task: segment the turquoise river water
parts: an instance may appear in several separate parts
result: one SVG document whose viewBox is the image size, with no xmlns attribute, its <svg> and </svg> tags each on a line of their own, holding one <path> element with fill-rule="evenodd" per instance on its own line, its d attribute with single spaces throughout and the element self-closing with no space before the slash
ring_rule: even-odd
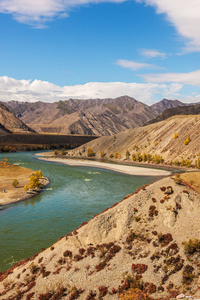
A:
<svg viewBox="0 0 200 300">
<path fill-rule="evenodd" d="M 122 174 L 107 170 L 89 167 L 75 167 L 40 161 L 33 155 L 36 152 L 20 152 L 18 153 L 0 154 L 0 161 L 7 157 L 10 163 L 12 163 L 35 170 L 42 170 L 43 174 L 51 180 L 50 184 L 38 195 L 28 200 L 14 204 L 0 210 L 0 271 L 6 270 L 14 263 L 26 257 L 29 257 L 43 248 L 48 247 L 57 241 L 59 237 L 65 235 L 79 226 L 83 221 L 87 221 L 91 218 L 116 202 L 120 201 L 126 195 L 134 192 L 137 186 L 150 183 L 161 177 L 131 176 Z"/>
</svg>

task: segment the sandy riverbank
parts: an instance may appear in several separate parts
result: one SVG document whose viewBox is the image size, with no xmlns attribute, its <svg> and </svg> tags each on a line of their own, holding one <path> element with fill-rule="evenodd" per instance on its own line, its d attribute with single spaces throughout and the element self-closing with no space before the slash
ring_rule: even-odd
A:
<svg viewBox="0 0 200 300">
<path fill-rule="evenodd" d="M 10 204 L 22 201 L 32 197 L 40 192 L 44 187 L 48 185 L 49 181 L 49 179 L 43 176 L 40 180 L 42 187 L 41 189 L 33 190 L 26 192 L 24 190 L 24 184 L 28 185 L 29 183 L 30 177 L 34 171 L 30 169 L 18 166 L 11 164 L 7 164 L 6 166 L 2 163 L 0 163 L 0 208 L 2 208 L 7 205 Z M 17 187 L 14 187 L 12 183 L 16 179 L 17 179 L 19 183 Z"/>
<path fill-rule="evenodd" d="M 171 175 L 171 172 L 164 170 L 150 168 L 131 166 L 127 165 L 115 164 L 86 160 L 73 159 L 61 158 L 57 158 L 47 157 L 49 158 L 43 157 L 37 157 L 37 159 L 43 160 L 51 162 L 60 163 L 65 164 L 71 166 L 81 166 L 94 167 L 111 170 L 114 171 L 130 175 L 141 176 L 167 176 Z"/>
</svg>

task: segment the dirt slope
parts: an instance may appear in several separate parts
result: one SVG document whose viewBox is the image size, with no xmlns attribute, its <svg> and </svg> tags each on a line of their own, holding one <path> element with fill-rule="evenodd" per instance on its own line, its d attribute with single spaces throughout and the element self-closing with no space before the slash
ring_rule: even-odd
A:
<svg viewBox="0 0 200 300">
<path fill-rule="evenodd" d="M 11 113 L 7 107 L 1 103 L 0 104 L 0 136 L 1 134 L 16 133 L 24 133 L 35 132 L 34 130 L 30 128 L 19 119 L 20 118 L 15 117 L 13 113 Z"/>
<path fill-rule="evenodd" d="M 71 234 L 67 234 L 51 247 L 29 259 L 24 260 L 14 267 L 1 275 L 0 290 L 1 299 L 83 299 L 174 299 L 178 294 L 183 293 L 200 297 L 200 283 L 199 276 L 200 266 L 199 262 L 200 256 L 200 242 L 196 240 L 196 247 L 191 255 L 186 251 L 182 243 L 188 239 L 198 238 L 200 233 L 199 219 L 200 209 L 199 194 L 187 186 L 176 184 L 172 178 L 164 178 L 123 199 L 123 201 L 102 213 L 80 227 Z M 130 293 L 131 297 L 127 298 Z"/>
<path fill-rule="evenodd" d="M 200 115 L 195 115 L 193 116 L 175 116 L 163 121 L 142 127 L 124 131 L 109 137 L 101 137 L 70 152 L 69 155 L 73 156 L 86 157 L 87 155 L 87 148 L 91 147 L 96 154 L 95 157 L 100 157 L 100 151 L 104 151 L 105 155 L 105 158 L 109 158 L 111 154 L 120 153 L 122 161 L 125 157 L 126 150 L 130 151 L 130 160 L 132 154 L 143 153 L 157 154 L 162 156 L 165 163 L 170 163 L 170 161 L 181 160 L 182 158 L 189 159 L 193 162 L 200 157 Z M 184 142 L 189 135 L 191 140 L 186 146 Z M 177 133 L 177 138 L 173 138 L 175 133 Z"/>
</svg>

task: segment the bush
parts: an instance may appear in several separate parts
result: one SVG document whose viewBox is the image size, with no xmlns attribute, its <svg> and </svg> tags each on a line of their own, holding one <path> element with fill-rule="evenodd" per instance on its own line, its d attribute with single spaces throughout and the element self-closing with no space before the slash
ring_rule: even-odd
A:
<svg viewBox="0 0 200 300">
<path fill-rule="evenodd" d="M 190 142 L 191 140 L 189 135 L 184 142 L 185 145 L 188 145 Z"/>
<path fill-rule="evenodd" d="M 127 161 L 128 160 L 130 156 L 130 152 L 127 150 L 126 151 L 126 155 L 125 153 L 126 156 Z"/>
<path fill-rule="evenodd" d="M 88 157 L 92 157 L 95 156 L 95 153 L 91 147 L 88 147 L 87 150 L 87 155 Z"/>
<path fill-rule="evenodd" d="M 114 158 L 119 159 L 121 158 L 121 154 L 119 152 L 115 152 Z"/>
<path fill-rule="evenodd" d="M 111 153 L 109 157 L 112 159 L 114 157 L 113 153 L 112 155 Z"/>
<path fill-rule="evenodd" d="M 175 139 L 179 136 L 178 135 L 175 131 L 173 138 L 174 139 Z"/>
<path fill-rule="evenodd" d="M 102 159 L 105 155 L 104 150 L 101 150 L 100 152 L 100 156 Z"/>
<path fill-rule="evenodd" d="M 16 188 L 19 183 L 17 179 L 14 179 L 12 185 Z"/>
<path fill-rule="evenodd" d="M 196 252 L 200 252 L 200 241 L 198 239 L 194 238 L 195 239 L 189 239 L 188 243 L 187 241 L 185 241 L 182 243 L 184 247 L 185 252 L 189 254 L 194 254 Z"/>
</svg>

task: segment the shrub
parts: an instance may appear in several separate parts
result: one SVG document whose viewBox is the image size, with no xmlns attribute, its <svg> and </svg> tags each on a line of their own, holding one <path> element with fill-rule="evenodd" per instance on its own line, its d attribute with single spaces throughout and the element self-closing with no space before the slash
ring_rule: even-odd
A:
<svg viewBox="0 0 200 300">
<path fill-rule="evenodd" d="M 66 250 L 63 254 L 64 257 L 67 257 L 72 258 L 72 252 L 68 250 Z"/>
<path fill-rule="evenodd" d="M 185 252 L 189 254 L 194 254 L 196 252 L 200 252 L 200 241 L 198 239 L 194 238 L 195 239 L 189 239 L 188 243 L 187 241 L 185 241 L 182 243 L 184 247 Z"/>
<path fill-rule="evenodd" d="M 24 191 L 26 192 L 30 189 L 29 188 L 25 183 L 24 187 Z"/>
<path fill-rule="evenodd" d="M 128 160 L 130 156 L 130 152 L 127 150 L 126 151 L 126 155 L 125 153 L 126 156 L 127 161 Z"/>
<path fill-rule="evenodd" d="M 87 155 L 88 157 L 92 157 L 95 156 L 95 153 L 91 147 L 88 147 L 87 150 Z"/>
<path fill-rule="evenodd" d="M 191 140 L 189 135 L 184 142 L 185 145 L 188 145 L 190 142 Z"/>
<path fill-rule="evenodd" d="M 191 284 L 195 276 L 193 272 L 194 270 L 194 268 L 192 266 L 188 265 L 186 265 L 183 270 L 183 274 L 182 283 L 185 284 Z"/>
<path fill-rule="evenodd" d="M 16 188 L 19 183 L 17 179 L 14 179 L 12 183 L 12 185 Z"/>
<path fill-rule="evenodd" d="M 119 152 L 115 152 L 114 157 L 114 158 L 119 159 L 121 158 L 121 154 Z"/>
<path fill-rule="evenodd" d="M 104 150 L 101 150 L 100 152 L 100 156 L 102 159 L 105 155 L 105 154 Z"/>
<path fill-rule="evenodd" d="M 147 267 L 148 269 L 147 265 L 143 264 L 132 264 L 132 268 L 133 272 L 139 274 L 143 274 L 145 271 L 146 273 Z"/>
<path fill-rule="evenodd" d="M 114 157 L 113 153 L 112 155 L 111 153 L 109 157 L 112 159 Z"/>
<path fill-rule="evenodd" d="M 179 136 L 178 135 L 175 131 L 173 138 L 174 139 L 175 139 Z"/>
</svg>

